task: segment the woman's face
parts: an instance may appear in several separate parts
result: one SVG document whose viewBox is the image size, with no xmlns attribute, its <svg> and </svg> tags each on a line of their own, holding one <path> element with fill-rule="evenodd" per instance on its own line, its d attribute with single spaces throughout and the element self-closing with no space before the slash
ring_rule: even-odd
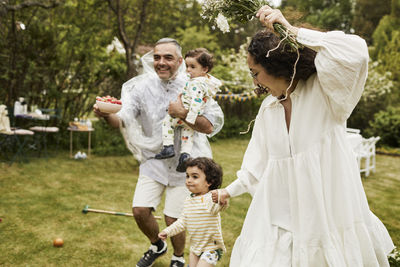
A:
<svg viewBox="0 0 400 267">
<path fill-rule="evenodd" d="M 285 94 L 287 88 L 289 84 L 285 79 L 276 77 L 268 74 L 265 70 L 260 64 L 256 64 L 252 55 L 248 53 L 247 60 L 248 66 L 252 75 L 254 84 L 257 86 L 260 85 L 266 88 L 268 92 L 275 97 L 279 97 Z"/>
</svg>

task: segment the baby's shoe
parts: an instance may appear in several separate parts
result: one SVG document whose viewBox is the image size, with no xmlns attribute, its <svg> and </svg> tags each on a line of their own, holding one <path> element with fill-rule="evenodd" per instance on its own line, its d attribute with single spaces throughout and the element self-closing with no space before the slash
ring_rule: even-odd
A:
<svg viewBox="0 0 400 267">
<path fill-rule="evenodd" d="M 181 153 L 179 160 L 178 167 L 177 165 L 176 171 L 179 172 L 186 172 L 186 161 L 190 158 L 190 154 L 186 153 Z"/>
<path fill-rule="evenodd" d="M 163 146 L 163 148 L 160 153 L 159 153 L 155 155 L 155 159 L 163 159 L 170 158 L 175 156 L 174 147 L 173 145 L 169 145 L 167 146 Z"/>
</svg>

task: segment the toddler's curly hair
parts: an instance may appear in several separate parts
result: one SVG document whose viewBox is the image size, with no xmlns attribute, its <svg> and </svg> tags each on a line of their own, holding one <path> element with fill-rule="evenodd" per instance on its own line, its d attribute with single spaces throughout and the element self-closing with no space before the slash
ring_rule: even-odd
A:
<svg viewBox="0 0 400 267">
<path fill-rule="evenodd" d="M 185 55 L 185 59 L 188 57 L 192 57 L 196 59 L 199 64 L 203 67 L 207 67 L 208 69 L 207 73 L 208 72 L 212 69 L 214 64 L 213 61 L 213 56 L 207 49 L 203 48 L 195 48 L 197 49 L 189 50 Z"/>
<path fill-rule="evenodd" d="M 213 160 L 209 158 L 205 157 L 198 157 L 196 158 L 190 158 L 186 163 L 186 168 L 191 167 L 197 167 L 204 172 L 204 173 L 206 177 L 206 181 L 210 184 L 209 189 L 210 190 L 212 190 L 220 188 L 222 183 L 223 171 L 221 166 Z"/>
</svg>

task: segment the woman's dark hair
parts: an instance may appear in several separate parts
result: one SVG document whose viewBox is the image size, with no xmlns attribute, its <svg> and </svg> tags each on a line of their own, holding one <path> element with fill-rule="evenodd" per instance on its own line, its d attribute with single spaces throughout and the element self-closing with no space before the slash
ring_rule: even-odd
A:
<svg viewBox="0 0 400 267">
<path fill-rule="evenodd" d="M 258 32 L 254 35 L 248 48 L 248 52 L 253 58 L 255 63 L 261 65 L 269 75 L 285 79 L 289 81 L 291 80 L 295 63 L 297 58 L 297 52 L 293 51 L 291 47 L 283 42 L 280 44 L 279 48 L 272 51 L 271 50 L 277 47 L 280 41 L 280 38 L 272 32 L 267 30 L 263 30 Z M 316 54 L 316 52 L 309 48 L 305 47 L 300 49 L 299 48 L 300 57 L 296 67 L 296 74 L 294 79 L 298 80 L 302 79 L 307 80 L 312 74 L 316 72 L 314 61 Z M 266 56 L 269 50 L 270 52 L 268 57 Z"/>
<path fill-rule="evenodd" d="M 186 163 L 186 168 L 191 167 L 197 167 L 204 172 L 204 173 L 206 177 L 206 181 L 210 184 L 209 189 L 210 190 L 212 190 L 220 188 L 222 181 L 223 171 L 220 165 L 213 161 L 212 159 L 204 157 L 196 157 L 198 158 L 193 158 L 189 159 Z"/>
<path fill-rule="evenodd" d="M 188 51 L 185 55 L 185 59 L 188 57 L 192 57 L 196 59 L 199 64 L 203 67 L 207 67 L 208 69 L 207 73 L 208 72 L 213 68 L 213 56 L 207 49 L 203 48 L 196 48 L 196 49 Z"/>
</svg>

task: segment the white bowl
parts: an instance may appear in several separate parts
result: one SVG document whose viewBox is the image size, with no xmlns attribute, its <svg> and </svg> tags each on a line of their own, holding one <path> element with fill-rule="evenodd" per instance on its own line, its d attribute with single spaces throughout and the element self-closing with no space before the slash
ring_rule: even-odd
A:
<svg viewBox="0 0 400 267">
<path fill-rule="evenodd" d="M 115 113 L 119 111 L 122 107 L 123 106 L 119 104 L 115 104 L 101 101 L 96 100 L 96 103 L 99 108 L 100 111 L 106 113 Z"/>
</svg>

